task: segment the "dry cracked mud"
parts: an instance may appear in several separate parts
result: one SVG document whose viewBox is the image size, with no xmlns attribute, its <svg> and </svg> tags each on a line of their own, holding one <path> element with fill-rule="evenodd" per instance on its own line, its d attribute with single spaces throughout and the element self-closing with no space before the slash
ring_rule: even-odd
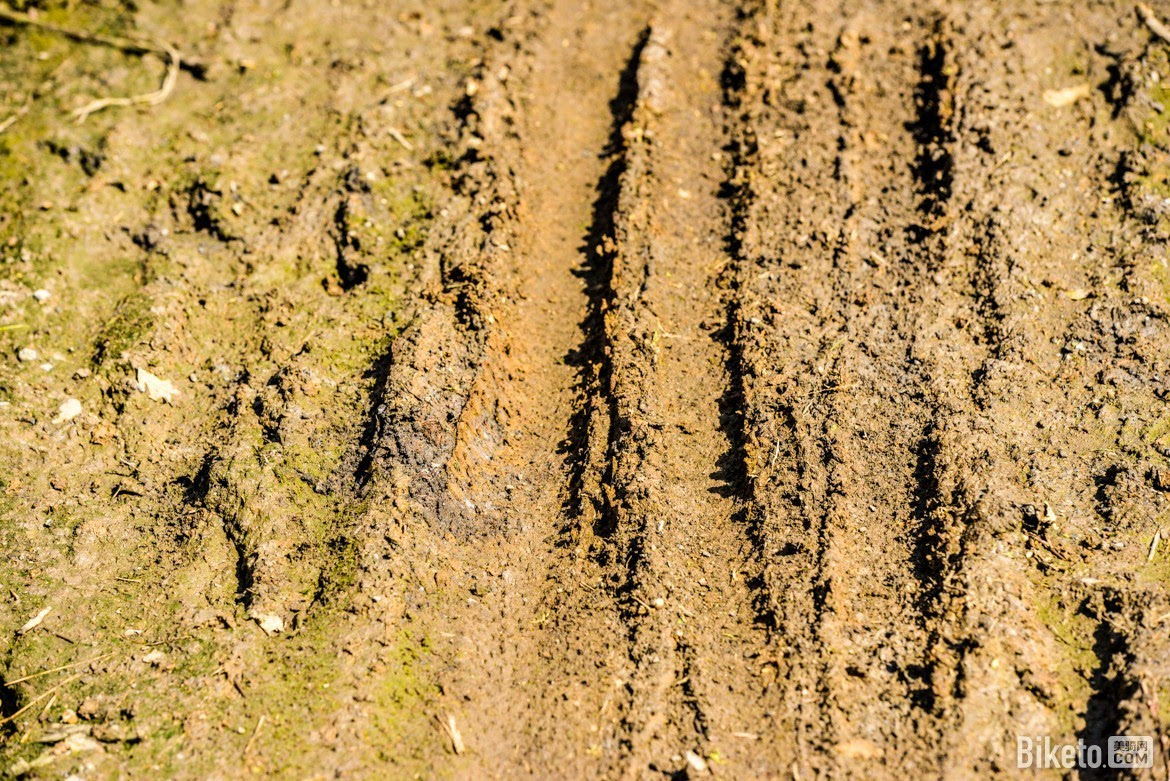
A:
<svg viewBox="0 0 1170 781">
<path fill-rule="evenodd" d="M 1156 761 L 1126 777 L 1167 779 L 1170 756 L 1170 45 L 1158 23 L 1170 10 L 1111 0 L 438 0 L 208 0 L 17 0 L 0 17 L 0 770 L 29 778 L 1016 778 L 1018 735 L 1101 745 L 1109 735 L 1151 735 Z M 183 64 L 165 101 L 69 116 L 92 98 L 150 92 L 169 71 L 157 41 L 175 46 Z M 151 40 L 140 49 L 104 45 L 97 36 Z M 1098 777 L 1097 770 L 1055 769 L 1040 777 Z"/>
</svg>

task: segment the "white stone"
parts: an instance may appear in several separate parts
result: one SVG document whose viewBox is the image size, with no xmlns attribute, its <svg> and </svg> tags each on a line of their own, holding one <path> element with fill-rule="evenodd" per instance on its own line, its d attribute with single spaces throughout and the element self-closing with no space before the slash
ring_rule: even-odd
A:
<svg viewBox="0 0 1170 781">
<path fill-rule="evenodd" d="M 74 398 L 69 398 L 60 405 L 56 415 L 52 421 L 56 425 L 73 419 L 82 413 L 82 405 L 80 401 Z"/>
</svg>

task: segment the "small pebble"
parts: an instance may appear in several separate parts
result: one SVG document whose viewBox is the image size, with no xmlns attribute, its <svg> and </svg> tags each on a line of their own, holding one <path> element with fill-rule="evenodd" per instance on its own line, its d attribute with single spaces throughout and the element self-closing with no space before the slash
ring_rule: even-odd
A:
<svg viewBox="0 0 1170 781">
<path fill-rule="evenodd" d="M 142 661 L 157 667 L 166 660 L 166 653 L 160 650 L 156 649 L 142 656 Z"/>
<path fill-rule="evenodd" d="M 139 390 L 147 393 L 151 400 L 172 403 L 175 396 L 179 395 L 179 391 L 175 388 L 171 382 L 158 377 L 149 371 L 139 368 L 137 372 L 137 385 Z"/>
<path fill-rule="evenodd" d="M 692 750 L 688 750 L 685 755 L 687 763 L 691 769 L 698 773 L 705 773 L 707 770 L 707 762 L 698 754 Z"/>
<path fill-rule="evenodd" d="M 46 289 L 38 289 L 33 292 L 33 296 L 37 301 L 42 303 L 46 301 L 51 297 L 51 293 Z"/>
<path fill-rule="evenodd" d="M 285 629 L 284 620 L 279 616 L 274 614 L 256 613 L 252 613 L 250 617 L 257 622 L 262 630 L 269 636 L 272 636 L 283 632 Z"/>
<path fill-rule="evenodd" d="M 35 362 L 39 357 L 39 353 L 34 348 L 28 347 L 20 349 L 17 354 L 18 360 L 22 362 Z"/>
<path fill-rule="evenodd" d="M 80 401 L 74 398 L 70 398 L 61 404 L 55 416 L 52 421 L 55 424 L 66 422 L 75 418 L 82 413 L 82 406 Z"/>
</svg>

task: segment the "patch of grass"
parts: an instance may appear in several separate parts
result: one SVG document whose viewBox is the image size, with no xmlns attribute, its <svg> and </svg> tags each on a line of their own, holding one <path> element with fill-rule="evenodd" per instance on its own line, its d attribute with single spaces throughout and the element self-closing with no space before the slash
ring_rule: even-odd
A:
<svg viewBox="0 0 1170 781">
<path fill-rule="evenodd" d="M 1037 591 L 1036 615 L 1056 639 L 1063 653 L 1051 667 L 1050 671 L 1055 677 L 1058 689 L 1053 692 L 1056 700 L 1053 712 L 1060 717 L 1062 730 L 1067 734 L 1075 734 L 1079 726 L 1076 722 L 1079 714 L 1083 712 L 1091 692 L 1089 680 L 1099 661 L 1094 651 L 1095 622 L 1082 612 L 1080 605 L 1069 603 L 1067 594 L 1060 588 L 1040 587 Z"/>
<path fill-rule="evenodd" d="M 1149 88 L 1149 99 L 1164 108 L 1160 111 L 1154 110 L 1149 113 L 1142 122 L 1140 130 L 1140 142 L 1154 146 L 1165 147 L 1170 144 L 1170 85 L 1158 83 Z M 1164 182 L 1165 178 L 1164 170 L 1161 175 Z"/>
<path fill-rule="evenodd" d="M 0 277 L 16 281 L 29 268 L 24 261 L 41 257 L 44 251 L 43 240 L 31 230 L 31 205 L 38 201 L 33 178 L 37 174 L 36 166 L 30 166 L 30 160 L 37 160 L 44 156 L 37 151 L 37 140 L 47 131 L 31 115 L 25 117 L 0 137 L 0 181 L 5 183 L 0 190 Z"/>
<path fill-rule="evenodd" d="M 1140 195 L 1163 201 L 1170 200 L 1170 165 L 1166 164 L 1165 152 L 1170 149 L 1170 84 L 1160 81 L 1137 88 L 1139 92 L 1144 90 L 1144 99 L 1140 104 L 1144 110 L 1144 114 L 1137 123 L 1137 135 L 1138 147 L 1144 164 L 1135 171 L 1134 187 Z M 1155 50 L 1147 67 L 1165 74 L 1170 66 L 1170 58 L 1160 50 Z M 1166 222 L 1164 211 L 1158 210 L 1159 215 L 1163 215 L 1159 221 L 1164 228 Z"/>
<path fill-rule="evenodd" d="M 437 740 L 437 732 L 432 730 L 430 735 L 419 734 L 430 729 L 425 716 L 427 702 L 437 695 L 437 690 L 422 673 L 429 649 L 425 638 L 416 639 L 404 632 L 399 637 L 389 655 L 387 668 L 372 685 L 375 733 L 367 736 L 367 744 L 372 746 L 381 761 L 399 761 L 412 759 L 401 755 L 402 747 L 406 745 L 417 747 L 428 739 Z"/>
<path fill-rule="evenodd" d="M 342 682 L 342 653 L 336 642 L 336 623 L 342 616 L 333 612 L 331 621 L 320 621 L 284 643 L 275 644 L 249 684 L 245 720 L 250 727 L 263 714 L 266 718 L 264 739 L 256 744 L 254 769 L 269 775 L 304 777 L 315 769 L 307 764 L 313 760 L 306 752 L 290 751 L 289 748 L 318 740 L 331 729 L 335 716 L 343 709 L 346 696 Z M 370 692 L 373 729 L 364 742 L 371 756 L 351 758 L 360 766 L 376 759 L 395 759 L 403 738 L 415 728 L 426 728 L 422 702 L 433 689 L 420 674 L 422 660 L 427 653 L 425 643 L 402 635 L 374 671 L 362 675 L 361 689 Z M 239 741 L 242 747 L 248 736 L 240 735 Z"/>
<path fill-rule="evenodd" d="M 359 561 L 359 549 L 353 538 L 345 534 L 337 534 L 331 539 L 326 541 L 322 555 L 324 562 L 321 568 L 317 590 L 318 598 L 327 602 L 336 600 L 342 595 L 347 593 L 356 586 Z"/>
<path fill-rule="evenodd" d="M 1150 270 L 1153 278 L 1157 280 L 1161 287 L 1162 293 L 1167 303 L 1170 303 L 1170 267 L 1165 256 L 1158 257 L 1151 265 Z"/>
<path fill-rule="evenodd" d="M 94 344 L 94 352 L 91 360 L 93 365 L 98 368 L 105 366 L 109 361 L 118 359 L 122 353 L 136 345 L 148 332 L 154 324 L 154 319 L 150 309 L 150 298 L 139 291 L 128 295 L 119 302 L 112 316 L 103 326 Z"/>
</svg>

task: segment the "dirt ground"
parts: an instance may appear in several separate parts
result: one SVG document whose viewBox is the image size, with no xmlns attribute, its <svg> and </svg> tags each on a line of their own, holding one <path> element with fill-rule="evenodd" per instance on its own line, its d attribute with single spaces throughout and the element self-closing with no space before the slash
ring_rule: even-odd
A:
<svg viewBox="0 0 1170 781">
<path fill-rule="evenodd" d="M 22 778 L 1017 778 L 1017 735 L 1102 745 L 1109 735 L 1152 735 L 1156 762 L 1132 777 L 1166 779 L 1170 768 L 1170 37 L 1170 5 L 1087 0 L 6 0 L 0 19 L 0 771 Z M 147 94 L 173 80 L 161 100 L 71 116 L 93 99 Z M 1037 777 L 1098 777 L 1055 769 Z"/>
</svg>

